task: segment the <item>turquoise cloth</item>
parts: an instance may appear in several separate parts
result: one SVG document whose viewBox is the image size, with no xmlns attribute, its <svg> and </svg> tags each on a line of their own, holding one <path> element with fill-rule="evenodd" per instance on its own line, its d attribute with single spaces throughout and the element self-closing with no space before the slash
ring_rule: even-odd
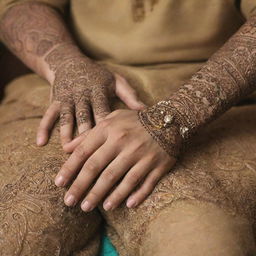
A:
<svg viewBox="0 0 256 256">
<path fill-rule="evenodd" d="M 102 241 L 102 247 L 101 251 L 100 256 L 118 256 L 118 254 L 115 249 L 111 242 L 106 235 L 104 235 Z"/>
</svg>

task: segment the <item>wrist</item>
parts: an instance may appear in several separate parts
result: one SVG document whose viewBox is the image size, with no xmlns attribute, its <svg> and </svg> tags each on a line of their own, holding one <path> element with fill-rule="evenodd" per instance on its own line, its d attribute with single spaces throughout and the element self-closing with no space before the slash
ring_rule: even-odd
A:
<svg viewBox="0 0 256 256">
<path fill-rule="evenodd" d="M 146 130 L 170 156 L 177 158 L 179 154 L 182 144 L 185 138 L 182 133 L 180 124 L 177 121 L 177 117 L 174 112 L 166 111 L 166 107 L 159 102 L 155 105 L 146 109 L 138 111 L 138 117 L 141 123 Z"/>
<path fill-rule="evenodd" d="M 66 63 L 71 62 L 69 61 L 74 61 L 74 59 L 85 59 L 86 57 L 74 43 L 64 43 L 56 46 L 47 53 L 44 58 L 43 65 L 41 65 L 43 69 L 43 74 L 47 81 L 52 85 L 53 85 L 58 69 Z"/>
<path fill-rule="evenodd" d="M 177 129 L 179 133 L 182 140 L 186 140 L 190 135 L 193 129 L 193 123 L 189 121 L 189 117 L 182 113 L 175 107 L 175 102 L 169 99 L 168 100 L 164 100 L 159 102 L 143 111 L 142 112 L 141 110 L 139 115 L 143 116 L 143 119 L 147 121 L 153 129 L 166 130 L 170 127 L 175 126 Z"/>
</svg>

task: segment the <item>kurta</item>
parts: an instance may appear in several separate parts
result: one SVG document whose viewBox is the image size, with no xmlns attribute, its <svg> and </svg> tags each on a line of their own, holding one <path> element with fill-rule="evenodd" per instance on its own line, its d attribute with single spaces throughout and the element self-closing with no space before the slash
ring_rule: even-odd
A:
<svg viewBox="0 0 256 256">
<path fill-rule="evenodd" d="M 33 0 L 39 2 L 46 3 L 60 11 L 71 26 L 73 35 L 86 55 L 100 62 L 115 72 L 122 74 L 138 92 L 140 97 L 148 104 L 152 104 L 160 100 L 167 95 L 176 91 L 181 84 L 200 68 L 205 61 L 241 26 L 246 19 L 256 11 L 256 0 L 143 0 L 132 0 L 128 1 L 112 0 Z M 253 113 L 254 108 L 242 108 L 235 110 L 221 121 L 204 133 L 202 138 L 183 162 L 178 166 L 176 174 L 171 176 L 158 186 L 155 193 L 139 208 L 129 211 L 123 207 L 113 213 L 107 213 L 105 217 L 111 227 L 109 232 L 121 255 L 138 255 L 138 245 L 141 241 L 141 235 L 146 228 L 148 220 L 155 217 L 161 209 L 171 202 L 182 198 L 201 199 L 210 202 L 222 202 L 227 205 L 225 188 L 233 195 L 231 183 L 226 182 L 230 178 L 230 174 L 226 178 L 224 170 L 230 168 L 236 172 L 235 167 L 229 162 L 225 167 L 225 163 L 229 156 L 229 150 L 234 144 L 232 139 L 237 134 L 234 130 L 234 136 L 228 136 L 230 127 L 236 126 L 233 120 L 238 116 L 242 120 L 236 130 L 242 130 L 246 133 L 238 144 L 245 145 L 246 150 L 241 149 L 241 154 L 236 159 L 240 165 L 248 152 L 255 152 L 253 146 L 248 144 L 249 140 L 256 141 L 252 134 L 252 114 L 248 116 L 250 125 L 247 132 L 242 125 L 245 112 Z M 25 79 L 34 85 L 37 78 L 39 87 L 25 97 L 28 105 L 32 108 L 34 95 L 46 90 L 44 82 L 34 76 L 19 79 L 20 84 L 12 87 L 10 91 L 18 98 L 15 93 L 22 83 L 26 87 Z M 11 6 L 30 0 L 0 0 L 0 20 Z M 239 185 L 240 180 L 244 179 L 246 185 L 255 176 L 249 172 L 244 176 L 234 175 L 233 183 Z M 209 148 L 207 142 L 210 135 L 215 133 L 217 144 L 211 143 Z M 253 189 L 248 185 L 243 197 L 248 199 Z M 5 114 L 8 123 L 14 119 L 14 114 Z M 219 148 L 223 151 L 221 160 L 217 152 Z M 215 166 L 216 161 L 220 166 L 217 173 Z M 18 113 L 24 118 L 25 111 L 22 112 Z M 221 134 L 224 130 L 223 136 L 219 138 L 216 134 Z M 3 107 L 2 113 L 7 113 Z M 237 152 L 231 152 L 235 157 Z M 194 180 L 194 173 L 198 178 Z M 225 191 L 220 194 L 218 190 Z M 16 107 L 14 113 L 18 112 Z M 8 180 L 3 183 L 12 182 Z"/>
<path fill-rule="evenodd" d="M 50 5 L 64 13 L 67 21 L 71 23 L 73 33 L 86 55 L 105 63 L 118 72 L 124 75 L 139 92 L 146 103 L 151 104 L 161 99 L 163 95 L 167 95 L 176 90 L 184 80 L 188 79 L 241 25 L 255 10 L 256 0 L 244 0 L 240 2 L 235 0 L 184 0 L 180 1 L 172 0 L 137 0 L 123 1 L 115 0 L 111 1 L 107 0 L 36 0 Z M 29 0 L 0 0 L 0 19 L 12 5 L 28 1 Z M 142 91 L 147 91 L 146 97 Z"/>
</svg>

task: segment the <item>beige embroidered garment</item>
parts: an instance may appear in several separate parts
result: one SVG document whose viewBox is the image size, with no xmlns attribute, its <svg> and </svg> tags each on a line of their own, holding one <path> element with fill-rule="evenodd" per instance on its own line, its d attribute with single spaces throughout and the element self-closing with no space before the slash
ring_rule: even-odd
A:
<svg viewBox="0 0 256 256">
<path fill-rule="evenodd" d="M 87 55 L 99 60 L 109 62 L 132 79 L 138 80 L 149 93 L 146 100 L 151 103 L 160 100 L 162 94 L 168 94 L 178 88 L 182 81 L 189 78 L 201 65 L 207 59 L 237 30 L 244 20 L 235 0 L 211 0 L 207 1 L 199 0 L 187 0 L 183 1 L 167 0 L 160 0 L 156 1 L 148 0 L 113 1 L 77 0 L 70 1 L 64 0 L 34 0 L 40 2 L 44 2 L 53 6 L 70 16 L 69 21 L 72 25 L 72 30 L 81 47 Z M 4 15 L 6 9 L 18 3 L 24 2 L 27 0 L 0 0 L 0 15 Z M 241 7 L 244 15 L 248 15 L 253 7 L 252 1 L 241 1 Z M 127 65 L 134 65 L 133 68 Z M 125 64 L 120 66 L 116 64 Z"/>
<path fill-rule="evenodd" d="M 102 213 L 108 224 L 108 232 L 121 256 L 150 255 L 165 255 L 162 248 L 175 255 L 186 256 L 192 243 L 199 245 L 200 251 L 189 251 L 190 255 L 213 255 L 209 250 L 214 244 L 217 255 L 251 255 L 255 253 L 256 207 L 255 197 L 256 193 L 255 128 L 256 120 L 254 116 L 256 105 L 234 108 L 202 132 L 200 137 L 194 138 L 193 144 L 172 172 L 163 179 L 149 198 L 138 208 L 129 211 L 124 206 L 112 212 Z M 65 1 L 59 0 L 40 0 L 64 12 L 70 23 L 74 34 L 85 54 L 106 64 L 108 68 L 123 74 L 138 91 L 143 100 L 148 104 L 153 104 L 174 91 L 187 79 L 239 28 L 247 17 L 252 14 L 256 6 L 256 1 L 210 0 L 182 0 L 134 1 L 80 0 Z M 18 79 L 7 87 L 7 94 L 0 108 L 1 117 L 0 124 L 2 142 L 0 164 L 1 189 L 0 196 L 1 231 L 0 254 L 7 255 L 70 255 L 84 248 L 84 255 L 94 255 L 97 248 L 97 236 L 100 215 L 95 212 L 88 218 L 77 209 L 69 210 L 61 204 L 63 191 L 53 188 L 52 176 L 64 160 L 58 144 L 58 139 L 56 130 L 49 145 L 41 150 L 32 144 L 38 122 L 48 101 L 49 87 L 35 75 L 29 75 Z M 14 1 L 0 0 L 1 17 L 11 6 L 26 1 Z M 117 100 L 113 105 L 113 109 L 123 107 Z M 226 236 L 225 246 L 219 239 Z M 93 245 L 88 242 L 91 237 L 95 238 Z M 12 236 L 19 229 L 19 237 Z M 193 236 L 194 231 L 201 235 Z M 45 222 L 38 221 L 37 216 Z M 72 236 L 73 240 L 66 243 Z M 87 237 L 82 239 L 80 234 Z"/>
</svg>

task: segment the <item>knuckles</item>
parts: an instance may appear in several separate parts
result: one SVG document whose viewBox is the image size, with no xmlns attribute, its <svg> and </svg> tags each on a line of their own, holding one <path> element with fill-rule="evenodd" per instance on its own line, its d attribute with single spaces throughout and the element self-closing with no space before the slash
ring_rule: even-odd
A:
<svg viewBox="0 0 256 256">
<path fill-rule="evenodd" d="M 84 145 L 80 145 L 76 147 L 74 151 L 74 153 L 78 159 L 79 159 L 83 160 L 86 154 L 85 150 L 83 146 Z"/>
<path fill-rule="evenodd" d="M 93 201 L 91 200 L 95 201 L 99 201 L 101 198 L 100 192 L 99 194 L 96 190 L 92 189 L 89 193 L 87 197 L 90 198 L 90 201 Z"/>
<path fill-rule="evenodd" d="M 129 133 L 130 135 L 129 131 L 125 130 L 121 130 L 116 133 L 115 134 L 115 141 L 118 142 L 122 142 L 129 137 Z"/>
<path fill-rule="evenodd" d="M 86 162 L 84 166 L 84 167 L 86 170 L 86 171 L 90 172 L 94 171 L 98 169 L 96 162 L 97 161 L 93 161 L 95 160 L 89 158 Z"/>
<path fill-rule="evenodd" d="M 134 186 L 138 185 L 141 180 L 141 176 L 137 173 L 135 172 L 131 174 L 130 174 L 128 179 L 129 181 L 129 185 L 130 183 L 133 187 Z"/>
<path fill-rule="evenodd" d="M 84 188 L 83 184 L 82 184 L 78 182 L 74 182 L 71 186 L 69 190 L 69 193 L 74 195 L 76 197 L 84 192 Z"/>
<path fill-rule="evenodd" d="M 64 180 L 68 180 L 68 178 L 67 174 L 72 173 L 72 171 L 68 164 L 66 162 L 62 167 L 60 173 L 61 171 L 61 176 L 65 177 L 64 178 Z"/>
<path fill-rule="evenodd" d="M 144 155 L 146 148 L 147 150 L 147 146 L 145 142 L 144 141 L 136 141 L 136 143 L 134 143 L 133 148 L 133 152 L 134 154 L 138 154 L 143 153 Z M 139 138 L 137 139 L 139 140 Z"/>
<path fill-rule="evenodd" d="M 104 119 L 100 121 L 97 125 L 100 130 L 105 129 L 107 129 L 111 124 L 110 120 L 108 119 Z"/>
<path fill-rule="evenodd" d="M 100 133 L 105 132 L 106 129 L 107 131 L 109 136 L 111 141 L 112 141 L 115 143 L 123 142 L 129 138 L 130 136 L 130 132 L 128 129 L 120 128 L 118 127 L 118 123 L 114 122 L 113 123 L 111 118 L 109 118 L 101 121 L 97 124 L 99 132 Z"/>
<path fill-rule="evenodd" d="M 155 152 L 151 152 L 153 153 L 148 153 L 148 155 L 146 157 L 148 162 L 150 162 L 155 163 L 158 159 L 159 161 L 159 155 Z"/>
<path fill-rule="evenodd" d="M 124 200 L 124 196 L 119 190 L 115 189 L 114 191 L 110 196 L 112 202 L 114 207 L 116 207 L 122 200 L 123 198 Z"/>
<path fill-rule="evenodd" d="M 106 171 L 102 173 L 102 179 L 107 182 L 110 183 L 112 183 L 116 181 L 116 176 L 112 170 L 106 170 Z"/>
<path fill-rule="evenodd" d="M 97 67 L 92 70 L 95 70 L 91 73 L 89 75 L 91 83 L 95 85 L 96 84 L 101 87 L 106 89 L 108 88 L 110 84 L 114 84 L 115 82 L 115 78 L 113 74 L 111 72 L 104 68 L 98 65 L 97 66 Z"/>
</svg>

